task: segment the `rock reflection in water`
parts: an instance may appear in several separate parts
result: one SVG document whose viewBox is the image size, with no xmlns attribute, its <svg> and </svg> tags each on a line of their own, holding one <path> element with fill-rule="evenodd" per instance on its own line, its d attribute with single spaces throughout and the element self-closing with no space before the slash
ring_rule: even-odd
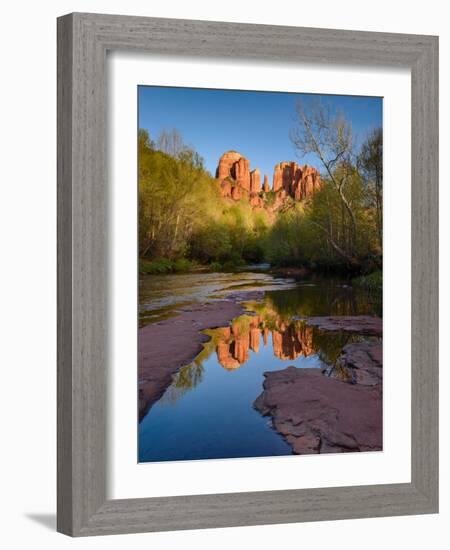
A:
<svg viewBox="0 0 450 550">
<path fill-rule="evenodd" d="M 265 323 L 264 315 L 243 316 L 234 321 L 230 327 L 217 329 L 215 336 L 217 357 L 220 365 L 226 369 L 231 370 L 238 368 L 249 360 L 249 350 L 258 353 L 261 341 L 265 347 L 269 342 L 269 334 L 271 334 L 273 354 L 281 360 L 294 360 L 301 356 L 307 357 L 317 352 L 313 344 L 313 329 L 300 322 L 294 322 L 290 323 L 280 322 L 277 328 L 271 330 Z"/>
<path fill-rule="evenodd" d="M 343 332 L 324 332 L 302 321 L 283 317 L 266 302 L 264 306 L 258 305 L 259 313 L 243 315 L 235 319 L 230 326 L 203 331 L 209 336 L 210 340 L 204 344 L 204 348 L 192 363 L 181 368 L 175 376 L 172 383 L 161 399 L 162 403 L 174 403 L 187 392 L 202 383 L 204 370 L 203 363 L 215 354 L 218 365 L 230 372 L 234 371 L 245 365 L 250 360 L 250 352 L 257 354 L 271 345 L 273 357 L 288 362 L 294 362 L 298 359 L 316 356 L 331 377 L 346 380 L 350 377 L 347 369 L 340 365 L 338 359 L 345 345 L 368 338 Z"/>
<path fill-rule="evenodd" d="M 192 363 L 180 369 L 160 401 L 164 403 L 173 403 L 203 381 L 204 368 L 203 364 L 213 355 L 217 358 L 217 365 L 230 372 L 237 370 L 248 362 L 250 358 L 250 352 L 257 354 L 271 346 L 273 356 L 283 361 L 294 361 L 302 357 L 306 358 L 316 355 L 322 361 L 328 361 L 337 356 L 342 348 L 348 341 L 348 337 L 343 341 L 340 335 L 325 335 L 328 346 L 324 346 L 323 337 L 318 330 L 300 321 L 290 322 L 282 321 L 280 316 L 276 322 L 273 317 L 267 318 L 261 315 L 243 315 L 235 319 L 230 326 L 204 331 L 211 339 L 204 344 L 204 348 Z M 275 322 L 275 328 L 269 328 L 268 323 L 273 326 Z M 322 355 L 322 345 L 326 353 Z"/>
</svg>

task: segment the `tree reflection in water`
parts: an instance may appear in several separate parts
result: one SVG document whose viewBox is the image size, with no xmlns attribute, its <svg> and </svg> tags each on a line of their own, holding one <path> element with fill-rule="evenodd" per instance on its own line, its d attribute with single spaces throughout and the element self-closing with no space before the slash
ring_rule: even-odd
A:
<svg viewBox="0 0 450 550">
<path fill-rule="evenodd" d="M 202 363 L 196 360 L 191 364 L 181 368 L 175 376 L 173 381 L 164 394 L 161 401 L 168 404 L 176 402 L 178 399 L 188 391 L 195 387 L 202 381 L 205 369 Z"/>
</svg>

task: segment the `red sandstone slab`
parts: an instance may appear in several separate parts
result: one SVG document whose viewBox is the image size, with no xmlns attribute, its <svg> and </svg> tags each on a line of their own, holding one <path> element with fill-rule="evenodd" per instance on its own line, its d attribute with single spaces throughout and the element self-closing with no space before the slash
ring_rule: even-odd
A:
<svg viewBox="0 0 450 550">
<path fill-rule="evenodd" d="M 340 366 L 345 367 L 351 376 L 352 383 L 373 386 L 382 383 L 382 364 L 383 356 L 382 341 L 379 340 L 371 342 L 361 342 L 348 344 L 343 349 L 339 360 Z"/>
<path fill-rule="evenodd" d="M 324 376 L 320 369 L 299 369 L 291 366 L 281 371 L 265 373 L 264 390 L 254 403 L 254 407 L 262 414 L 271 416 L 274 428 L 285 437 L 295 454 L 302 454 L 382 450 L 382 398 L 381 385 L 373 386 L 355 385 Z"/>
<path fill-rule="evenodd" d="M 382 319 L 375 316 L 362 315 L 358 316 L 340 316 L 308 317 L 296 318 L 299 320 L 304 320 L 309 325 L 314 326 L 324 331 L 340 331 L 357 333 L 362 335 L 381 336 L 383 327 Z"/>
</svg>

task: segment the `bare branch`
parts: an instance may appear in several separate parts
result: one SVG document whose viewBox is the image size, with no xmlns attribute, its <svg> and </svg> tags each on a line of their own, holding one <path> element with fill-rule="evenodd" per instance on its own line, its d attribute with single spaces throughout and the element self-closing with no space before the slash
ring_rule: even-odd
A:
<svg viewBox="0 0 450 550">
<path fill-rule="evenodd" d="M 313 153 L 318 157 L 330 181 L 338 193 L 345 209 L 350 217 L 352 227 L 353 239 L 356 233 L 356 218 L 350 204 L 345 195 L 344 191 L 348 178 L 348 172 L 347 168 L 351 163 L 353 155 L 352 127 L 345 119 L 342 113 L 333 114 L 328 106 L 319 101 L 311 105 L 306 113 L 303 103 L 299 101 L 296 107 L 298 122 L 290 134 L 291 140 L 298 151 L 304 154 Z M 341 175 L 337 174 L 337 167 L 342 167 Z"/>
</svg>

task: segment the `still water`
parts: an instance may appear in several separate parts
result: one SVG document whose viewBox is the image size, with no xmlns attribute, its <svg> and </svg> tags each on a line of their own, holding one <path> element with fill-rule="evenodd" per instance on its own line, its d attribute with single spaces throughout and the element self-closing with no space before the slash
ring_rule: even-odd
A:
<svg viewBox="0 0 450 550">
<path fill-rule="evenodd" d="M 253 402 L 263 390 L 264 372 L 278 370 L 288 367 L 329 369 L 340 354 L 343 346 L 361 336 L 336 333 L 322 333 L 295 318 L 316 315 L 347 315 L 368 314 L 381 315 L 381 297 L 355 290 L 349 285 L 338 281 L 322 280 L 297 281 L 273 277 L 268 273 L 249 272 L 234 274 L 198 274 L 144 277 L 140 283 L 140 320 L 143 324 L 176 315 L 176 308 L 182 304 L 224 297 L 229 291 L 261 289 L 265 290 L 264 298 L 257 302 L 246 303 L 247 312 L 236 319 L 229 326 L 205 331 L 211 339 L 193 362 L 180 370 L 160 400 L 155 403 L 139 424 L 139 462 L 286 455 L 291 454 L 291 448 L 272 427 L 270 419 L 264 417 L 253 408 Z"/>
</svg>

